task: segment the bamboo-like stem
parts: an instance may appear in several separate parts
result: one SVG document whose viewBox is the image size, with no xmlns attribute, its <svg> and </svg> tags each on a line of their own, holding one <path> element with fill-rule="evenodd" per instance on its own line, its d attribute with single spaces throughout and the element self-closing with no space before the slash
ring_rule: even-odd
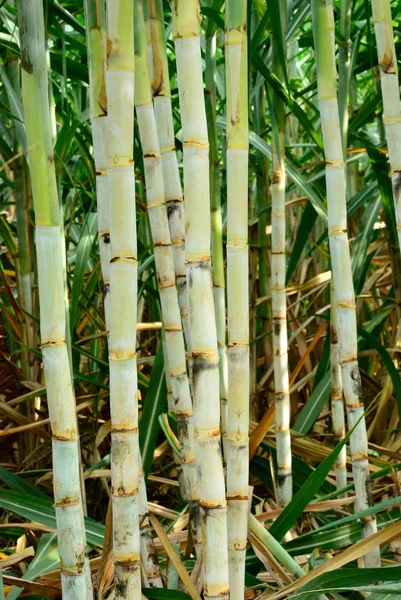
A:
<svg viewBox="0 0 401 600">
<path fill-rule="evenodd" d="M 221 194 L 220 167 L 221 161 L 218 150 L 218 143 L 216 117 L 216 86 L 215 82 L 216 70 L 216 26 L 209 17 L 206 29 L 205 76 L 206 94 L 205 98 L 210 148 L 210 185 L 211 207 L 212 253 L 212 262 L 214 297 L 216 317 L 217 337 L 219 357 L 221 430 L 224 455 L 226 459 L 227 410 L 228 395 L 228 375 L 226 337 L 226 315 L 225 282 L 223 244 L 223 229 L 221 205 Z"/>
<path fill-rule="evenodd" d="M 140 464 L 139 483 L 139 515 L 140 537 L 140 551 L 141 561 L 149 583 L 149 588 L 163 588 L 163 583 L 156 553 L 155 546 L 149 519 L 149 514 L 145 476 Z"/>
<path fill-rule="evenodd" d="M 137 257 L 136 214 L 133 150 L 134 88 L 134 17 L 132 0 L 107 0 L 107 14 L 108 54 L 106 84 L 108 103 L 107 132 L 107 171 L 110 224 L 111 257 L 110 262 L 110 329 L 109 336 L 110 392 L 112 432 L 111 484 L 113 519 L 113 542 L 115 566 L 115 596 L 117 600 L 141 599 L 140 545 L 138 508 L 139 467 L 137 377 L 136 361 L 137 277 L 138 268 Z"/>
<path fill-rule="evenodd" d="M 31 238 L 28 217 L 29 201 L 27 203 L 25 158 L 21 155 L 12 165 L 15 188 L 15 197 L 17 224 L 18 252 L 14 258 L 16 267 L 16 283 L 19 306 L 27 313 L 32 314 L 32 288 L 33 278 L 30 251 Z M 33 347 L 32 328 L 27 315 L 21 312 L 20 319 L 21 345 L 21 365 L 24 378 L 29 380 L 31 375 L 28 347 Z M 7 70 L 11 86 L 19 99 L 21 95 L 19 57 L 10 51 L 7 60 Z M 15 156 L 21 152 L 21 148 L 16 131 L 17 123 L 14 121 L 14 130 L 12 134 L 13 149 Z"/>
<path fill-rule="evenodd" d="M 248 84 L 246 0 L 228 0 L 226 7 L 226 55 L 227 117 L 227 264 L 228 330 L 228 408 L 227 431 L 227 490 L 228 512 L 228 543 L 230 598 L 240 600 L 244 598 L 245 559 L 248 523 L 249 437 L 249 330 L 248 203 Z"/>
<path fill-rule="evenodd" d="M 90 112 L 93 140 L 94 155 L 96 174 L 96 188 L 99 228 L 99 247 L 104 289 L 104 301 L 106 328 L 109 328 L 109 316 L 110 256 L 110 227 L 107 179 L 107 98 L 105 77 L 107 60 L 106 49 L 105 12 L 98 0 L 85 0 L 85 10 L 89 64 L 90 96 Z M 147 500 L 146 487 L 141 469 L 139 488 L 140 550 L 141 559 L 144 569 L 151 587 L 162 587 L 162 583 L 147 515 Z"/>
<path fill-rule="evenodd" d="M 383 107 L 383 120 L 387 142 L 393 189 L 393 194 L 399 244 L 401 249 L 401 119 L 401 106 L 399 90 L 397 60 L 393 33 L 390 0 L 372 0 L 372 7 L 380 73 Z"/>
<path fill-rule="evenodd" d="M 349 427 L 352 428 L 358 423 L 350 439 L 350 448 L 353 470 L 356 496 L 355 511 L 362 511 L 373 504 L 368 456 L 368 449 L 360 373 L 357 358 L 357 340 L 355 302 L 347 231 L 346 186 L 337 95 L 337 73 L 332 49 L 331 32 L 334 28 L 333 6 L 331 1 L 323 0 L 311 0 L 317 71 L 319 104 L 326 162 L 326 180 L 328 203 L 328 220 L 330 248 L 338 318 L 339 358 Z M 376 567 L 380 565 L 380 548 L 374 548 L 365 557 L 365 567 Z M 364 537 L 374 533 L 377 529 L 375 516 L 362 519 Z"/>
<path fill-rule="evenodd" d="M 276 130 L 272 136 L 272 234 L 271 243 L 272 307 L 273 335 L 273 353 L 276 417 L 276 432 L 278 479 L 277 485 L 279 502 L 283 507 L 292 499 L 292 470 L 290 420 L 290 404 L 288 362 L 287 314 L 285 283 L 286 277 L 286 226 L 285 203 L 285 187 L 286 183 L 284 157 L 285 129 L 285 109 L 283 100 L 273 93 L 272 102 L 276 125 Z M 276 38 L 277 34 L 273 34 L 272 59 L 272 69 L 279 80 L 283 81 L 284 75 Z M 282 41 L 285 46 L 285 30 L 287 14 L 287 7 L 285 1 L 280 4 L 280 12 Z"/>
<path fill-rule="evenodd" d="M 43 4 L 41 0 L 19 1 L 17 5 L 21 48 L 22 89 L 30 168 L 36 223 L 36 244 L 39 284 L 41 340 L 52 434 L 54 492 L 63 595 L 64 600 L 81 600 L 91 593 L 87 586 L 85 563 L 86 542 L 80 486 L 78 436 L 74 394 L 71 382 L 68 354 L 65 337 L 64 291 L 62 263 L 60 217 L 52 143 L 45 48 Z"/>
<path fill-rule="evenodd" d="M 185 265 L 185 221 L 183 197 L 179 169 L 175 148 L 175 139 L 168 65 L 164 27 L 163 0 L 148 0 L 148 5 L 152 51 L 152 86 L 154 97 L 154 105 L 163 171 L 165 195 L 171 239 L 172 243 L 177 286 L 181 313 L 187 349 L 190 353 L 190 337 L 189 314 L 187 285 Z"/>
<path fill-rule="evenodd" d="M 185 208 L 185 222 L 186 238 L 185 243 L 190 319 L 191 348 L 193 360 L 194 429 L 199 494 L 203 531 L 204 594 L 208 598 L 228 600 L 227 513 L 224 477 L 220 443 L 220 409 L 217 335 L 213 295 L 213 286 L 210 262 L 210 200 L 209 177 L 209 147 L 203 87 L 200 42 L 200 14 L 198 0 L 175 0 L 173 8 L 173 36 L 175 44 L 179 93 L 183 136 Z"/>
<path fill-rule="evenodd" d="M 342 441 L 345 435 L 345 419 L 341 370 L 339 354 L 338 327 L 338 311 L 333 279 L 331 285 L 331 323 L 330 334 L 331 338 L 330 357 L 331 389 L 331 402 L 333 431 L 334 443 L 337 445 Z M 343 489 L 347 484 L 346 451 L 346 446 L 345 444 L 335 462 L 335 472 L 337 489 Z M 340 497 L 346 497 L 346 493 Z"/>
<path fill-rule="evenodd" d="M 267 223 L 267 214 L 266 207 L 269 201 L 269 186 L 268 164 L 267 157 L 260 152 L 257 152 L 256 157 L 257 164 L 256 177 L 257 211 L 259 213 L 258 224 L 258 264 L 259 288 L 260 296 L 265 297 L 269 295 L 269 279 L 267 253 L 267 235 L 266 231 Z M 269 303 L 265 302 L 260 306 L 259 310 L 262 317 L 262 328 L 264 336 L 262 343 L 265 359 L 265 369 L 269 367 L 272 361 L 272 355 L 271 340 L 268 334 L 270 316 L 270 310 Z M 265 120 L 266 116 L 265 103 L 265 91 L 263 86 L 261 86 L 255 106 L 255 131 L 262 139 L 265 134 Z M 259 422 L 260 410 L 258 399 L 258 395 L 256 395 L 255 404 L 251 407 L 251 411 Z"/>
<path fill-rule="evenodd" d="M 110 228 L 107 180 L 107 104 L 106 81 L 106 42 L 105 11 L 101 7 L 99 0 L 85 0 L 85 11 L 87 40 L 89 59 L 89 74 L 90 88 L 89 92 L 90 104 L 90 113 L 93 141 L 93 146 L 96 175 L 96 193 L 98 216 L 98 228 L 99 248 L 104 290 L 104 297 L 105 319 L 108 325 L 109 317 L 110 255 Z"/>
<path fill-rule="evenodd" d="M 181 459 L 182 479 L 181 492 L 185 494 L 182 498 L 190 503 L 190 514 L 196 514 L 195 506 L 198 502 L 192 402 L 186 367 L 185 347 L 176 284 L 174 260 L 166 207 L 162 163 L 154 108 L 153 107 L 145 28 L 141 0 L 135 0 L 135 57 L 136 71 L 135 88 L 136 110 L 144 164 L 147 204 L 155 258 L 157 277 L 165 335 L 165 345 L 167 357 L 165 363 L 171 385 L 173 399 L 172 408 L 176 415 L 182 460 Z M 200 543 L 199 519 L 192 522 L 195 546 Z"/>
<path fill-rule="evenodd" d="M 339 47 L 339 74 L 338 97 L 342 141 L 344 153 L 344 160 L 346 159 L 347 151 L 348 126 L 349 116 L 349 105 L 350 85 L 351 71 L 350 73 L 351 61 L 351 43 L 350 39 L 352 4 L 352 0 L 344 0 L 341 4 L 341 19 L 340 26 L 341 34 L 344 39 L 344 44 Z M 334 50 L 334 39 L 333 41 L 333 52 Z"/>
</svg>

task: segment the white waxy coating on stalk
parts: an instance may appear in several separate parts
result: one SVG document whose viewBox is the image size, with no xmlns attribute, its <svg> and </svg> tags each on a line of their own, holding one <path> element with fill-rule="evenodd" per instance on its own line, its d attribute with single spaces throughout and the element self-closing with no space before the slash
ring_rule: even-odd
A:
<svg viewBox="0 0 401 600">
<path fill-rule="evenodd" d="M 167 212 L 162 164 L 155 113 L 152 100 L 151 85 L 148 63 L 144 22 L 141 4 L 136 0 L 135 7 L 136 29 L 135 51 L 136 71 L 136 112 L 143 155 L 148 213 L 155 257 L 157 281 L 161 304 L 165 341 L 166 369 L 172 392 L 169 403 L 177 418 L 178 436 L 180 444 L 182 476 L 180 480 L 182 493 L 188 494 L 183 498 L 192 504 L 198 500 L 196 473 L 196 467 L 192 402 L 186 367 L 186 358 L 179 303 L 177 293 L 175 268 Z M 192 525 L 195 545 L 201 542 L 196 520 Z"/>
<path fill-rule="evenodd" d="M 176 0 L 173 10 L 173 36 L 175 43 L 180 104 L 183 133 L 187 279 L 190 311 L 190 331 L 193 362 L 193 379 L 195 446 L 197 462 L 198 486 L 203 532 L 204 593 L 206 598 L 217 598 L 223 600 L 228 598 L 227 512 L 223 467 L 220 444 L 220 411 L 218 355 L 213 293 L 213 285 L 210 264 L 210 225 L 209 158 L 208 138 L 203 88 L 200 44 L 199 7 L 197 0 Z"/>
<path fill-rule="evenodd" d="M 271 190 L 272 202 L 271 225 L 271 284 L 273 335 L 273 363 L 274 369 L 275 403 L 276 440 L 277 452 L 277 468 L 278 472 L 277 485 L 278 498 L 280 505 L 285 506 L 289 503 L 292 497 L 292 467 L 290 417 L 290 403 L 288 361 L 287 311 L 286 292 L 286 218 L 285 199 L 286 177 L 284 156 L 285 150 L 285 109 L 283 100 L 273 93 L 272 105 L 276 122 L 276 134 L 272 136 L 272 181 Z M 273 33 L 272 58 L 272 68 L 274 73 L 280 80 L 284 81 L 283 67 L 278 50 L 279 42 L 276 36 L 281 35 L 284 44 L 287 15 L 287 4 L 286 0 L 280 4 L 279 17 L 281 21 L 282 31 Z"/>
<path fill-rule="evenodd" d="M 394 41 L 390 0 L 372 0 L 373 19 L 374 23 L 381 83 L 383 106 L 383 120 L 387 141 L 393 188 L 393 195 L 399 244 L 401 248 L 401 107 L 398 76 L 397 59 Z"/>
<path fill-rule="evenodd" d="M 164 24 L 161 20 L 163 13 L 163 8 L 158 5 L 158 0 L 148 0 L 149 19 L 152 48 L 151 78 L 154 95 L 154 108 L 162 162 L 165 196 L 173 253 L 179 301 L 187 348 L 190 352 L 189 313 L 185 263 L 185 222 L 183 197 L 179 169 L 175 147 L 175 137 L 168 67 L 164 31 Z"/>
<path fill-rule="evenodd" d="M 137 382 L 136 352 L 137 256 L 135 189 L 133 154 L 134 77 L 134 25 L 133 4 L 131 0 L 107 0 L 108 41 L 108 57 L 106 83 L 108 101 L 107 134 L 107 167 L 111 249 L 110 272 L 109 350 L 110 372 L 110 400 L 112 431 L 111 468 L 113 520 L 113 545 L 115 564 L 115 600 L 136 600 L 141 598 L 140 547 L 138 494 L 139 482 L 139 466 Z"/>
<path fill-rule="evenodd" d="M 229 0 L 227 6 L 226 51 L 227 117 L 227 288 L 228 310 L 228 403 L 226 449 L 227 472 L 228 532 L 228 546 L 230 599 L 243 600 L 245 587 L 245 559 L 247 540 L 249 504 L 248 497 L 249 471 L 249 397 L 250 393 L 249 354 L 249 291 L 248 240 L 248 109 L 246 3 Z M 239 13 L 238 22 L 232 23 L 235 10 Z"/>
<path fill-rule="evenodd" d="M 337 76 L 330 34 L 330 27 L 333 23 L 333 8 L 331 0 L 312 0 L 312 10 L 317 66 L 319 107 L 321 119 L 326 165 L 326 180 L 328 211 L 329 240 L 338 318 L 339 356 L 348 423 L 350 430 L 358 423 L 350 438 L 350 447 L 356 496 L 355 512 L 363 511 L 373 504 L 368 457 L 368 447 L 361 381 L 357 357 L 357 330 L 354 293 L 347 231 L 346 184 L 337 97 Z M 365 567 L 380 567 L 380 547 L 368 551 L 365 557 Z M 377 528 L 375 516 L 362 519 L 364 538 L 376 532 Z"/>
<path fill-rule="evenodd" d="M 85 14 L 89 63 L 90 101 L 90 107 L 94 157 L 96 172 L 96 191 L 98 214 L 99 245 L 101 266 L 104 286 L 104 302 L 106 329 L 109 329 L 110 313 L 109 307 L 110 265 L 111 252 L 110 241 L 110 222 L 107 177 L 107 98 L 105 85 L 106 65 L 106 46 L 105 15 L 99 7 L 98 0 L 85 0 Z M 162 587 L 162 583 L 155 553 L 154 544 L 147 517 L 147 499 L 143 473 L 140 480 L 139 508 L 141 544 L 140 551 L 142 563 L 151 587 Z"/>
<path fill-rule="evenodd" d="M 48 92 L 43 7 L 41 0 L 19 1 L 17 5 L 21 53 L 22 91 L 36 226 L 36 246 L 39 290 L 41 343 L 50 420 L 52 432 L 54 498 L 55 502 L 58 543 L 60 557 L 63 600 L 81 600 L 91 593 L 90 573 L 86 572 L 87 565 L 85 533 L 79 474 L 79 446 L 74 394 L 72 386 L 68 353 L 65 338 L 64 290 L 61 221 L 55 173 Z"/>
</svg>

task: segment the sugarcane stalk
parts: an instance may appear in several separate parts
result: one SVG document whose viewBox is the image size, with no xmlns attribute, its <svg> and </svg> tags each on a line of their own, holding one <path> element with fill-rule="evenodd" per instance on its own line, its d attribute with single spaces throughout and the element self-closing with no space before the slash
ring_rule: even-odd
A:
<svg viewBox="0 0 401 600">
<path fill-rule="evenodd" d="M 272 199 L 271 275 L 272 279 L 273 356 L 275 395 L 277 462 L 278 473 L 277 486 L 279 503 L 284 507 L 292 499 L 292 468 L 290 422 L 290 404 L 288 362 L 287 316 L 286 293 L 286 234 L 285 189 L 286 183 L 284 158 L 285 130 L 285 108 L 283 100 L 273 92 L 272 97 L 272 104 L 276 125 L 276 131 L 272 136 L 272 183 L 271 187 Z M 284 81 L 283 67 L 280 59 L 277 37 L 281 33 L 273 32 L 272 59 L 272 70 L 279 80 Z M 287 14 L 286 2 L 281 2 L 280 7 L 281 31 L 282 41 L 285 46 L 285 30 Z"/>
<path fill-rule="evenodd" d="M 109 206 L 111 254 L 110 263 L 110 307 L 109 324 L 110 397 L 112 430 L 111 483 L 113 522 L 113 543 L 115 566 L 115 598 L 119 600 L 141 599 L 140 545 L 138 508 L 139 462 L 138 425 L 138 394 L 136 357 L 137 279 L 138 274 L 133 139 L 134 97 L 134 17 L 132 0 L 107 0 L 107 20 L 108 46 L 106 81 L 108 104 L 107 131 L 107 179 Z"/>
<path fill-rule="evenodd" d="M 216 316 L 217 336 L 218 347 L 220 359 L 219 364 L 221 431 L 224 455 L 226 457 L 227 410 L 228 396 L 228 375 L 226 337 L 226 299 L 223 246 L 223 229 L 221 203 L 221 183 L 220 170 L 221 160 L 218 149 L 218 142 L 216 116 L 216 85 L 215 81 L 216 71 L 216 26 L 210 17 L 206 26 L 205 39 L 206 43 L 205 58 L 205 80 L 206 94 L 205 98 L 210 148 L 210 185 L 211 207 L 212 253 L 212 263 L 214 298 Z"/>
<path fill-rule="evenodd" d="M 399 244 L 401 249 L 401 119 L 401 106 L 399 90 L 397 59 L 394 41 L 390 0 L 372 0 L 372 8 L 380 74 L 383 105 L 383 120 L 387 142 L 392 181 L 394 203 Z"/>
<path fill-rule="evenodd" d="M 36 224 L 36 244 L 40 306 L 40 319 L 41 341 L 52 437 L 54 492 L 63 599 L 80 600 L 90 594 L 87 584 L 85 564 L 86 545 L 82 503 L 80 491 L 78 439 L 74 392 L 71 384 L 70 367 L 65 335 L 64 290 L 60 211 L 57 190 L 51 130 L 45 46 L 43 4 L 41 0 L 17 1 L 21 51 L 22 88 L 28 151 Z"/>
<path fill-rule="evenodd" d="M 178 434 L 182 456 L 181 463 L 183 484 L 181 488 L 184 500 L 189 502 L 191 515 L 197 512 L 195 506 L 198 502 L 194 440 L 193 411 L 189 383 L 187 374 L 185 348 L 176 283 L 173 252 L 167 214 L 162 164 L 155 114 L 152 98 L 145 29 L 141 0 L 135 0 L 135 55 L 136 71 L 135 88 L 136 112 L 143 155 L 147 205 L 155 257 L 157 279 L 165 334 L 166 364 L 172 391 L 172 408 L 177 418 Z M 195 519 L 192 523 L 195 545 L 200 543 L 199 519 Z"/>
<path fill-rule="evenodd" d="M 330 356 L 331 396 L 333 435 L 335 445 L 338 445 L 343 439 L 345 435 L 345 419 L 341 370 L 339 354 L 338 325 L 338 311 L 336 297 L 333 280 L 331 281 L 331 299 Z M 340 490 L 347 486 L 346 449 L 346 445 L 344 445 L 335 462 L 335 473 L 337 489 Z M 339 497 L 346 497 L 346 493 Z"/>
<path fill-rule="evenodd" d="M 318 95 L 325 154 L 329 238 L 333 277 L 338 316 L 339 357 L 349 429 L 358 424 L 350 437 L 350 447 L 356 496 L 355 511 L 361 511 L 373 505 L 368 456 L 368 449 L 361 380 L 357 358 L 357 339 L 355 301 L 347 230 L 346 185 L 337 96 L 337 76 L 330 31 L 334 29 L 333 2 L 326 0 L 311 0 L 312 16 L 318 80 Z M 380 565 L 380 548 L 374 548 L 365 555 L 365 567 L 376 567 Z M 377 531 L 375 516 L 362 519 L 362 530 L 365 537 Z"/>
<path fill-rule="evenodd" d="M 107 104 L 106 81 L 106 65 L 107 61 L 106 47 L 105 11 L 99 0 L 85 0 L 85 10 L 88 52 L 89 56 L 90 104 L 90 114 L 93 139 L 94 157 L 96 173 L 96 192 L 98 212 L 100 258 L 104 288 L 104 301 L 106 328 L 109 329 L 109 316 L 110 256 L 110 227 L 107 179 Z M 143 473 L 141 467 L 139 485 L 140 552 L 141 558 L 144 569 L 151 587 L 162 587 L 162 583 L 153 540 L 147 515 L 147 496 Z"/>
<path fill-rule="evenodd" d="M 85 12 L 89 65 L 89 82 L 90 116 L 93 140 L 93 146 L 96 175 L 96 194 L 98 217 L 98 229 L 99 249 L 104 291 L 104 303 L 106 328 L 109 320 L 110 255 L 110 228 L 107 180 L 107 104 L 106 81 L 106 45 L 105 12 L 98 0 L 85 0 Z"/>
<path fill-rule="evenodd" d="M 248 86 L 246 0 L 228 0 L 226 7 L 226 56 L 227 118 L 227 287 L 228 309 L 228 408 L 227 431 L 227 479 L 229 576 L 231 599 L 244 599 L 245 558 L 248 522 L 249 436 L 249 341 L 248 240 Z"/>
<path fill-rule="evenodd" d="M 199 496 L 201 509 L 203 540 L 204 594 L 206 598 L 228 600 L 227 509 L 223 468 L 220 444 L 219 360 L 210 258 L 210 200 L 209 177 L 209 148 L 202 75 L 200 40 L 200 15 L 198 0 L 176 0 L 173 7 L 173 37 L 175 45 L 183 138 L 185 207 L 185 247 L 190 315 L 190 333 L 193 364 L 194 430 Z"/>
<path fill-rule="evenodd" d="M 179 169 L 175 147 L 175 139 L 170 84 L 164 27 L 163 0 L 148 0 L 148 7 L 152 48 L 152 86 L 154 98 L 154 107 L 162 161 L 165 195 L 176 276 L 176 282 L 187 349 L 190 353 L 190 335 L 188 297 L 185 264 L 185 221 L 183 197 Z"/>
</svg>

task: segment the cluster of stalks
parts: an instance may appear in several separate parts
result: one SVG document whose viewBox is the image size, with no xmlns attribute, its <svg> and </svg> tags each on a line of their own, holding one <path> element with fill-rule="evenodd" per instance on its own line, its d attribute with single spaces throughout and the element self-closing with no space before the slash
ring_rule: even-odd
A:
<svg viewBox="0 0 401 600">
<path fill-rule="evenodd" d="M 250 391 L 248 209 L 248 52 L 247 1 L 226 0 L 225 66 L 226 70 L 227 288 L 225 284 L 219 148 L 216 118 L 216 27 L 210 19 L 206 28 L 206 72 L 203 80 L 199 0 L 173 0 L 172 14 L 183 153 L 184 200 L 176 148 L 162 0 L 85 0 L 90 85 L 89 94 L 96 181 L 100 257 L 104 288 L 104 307 L 109 349 L 111 432 L 111 501 L 116 600 L 141 599 L 141 564 L 151 587 L 164 587 L 149 525 L 146 492 L 138 441 L 137 322 L 138 269 L 136 197 L 134 155 L 134 111 L 136 115 L 143 158 L 147 209 L 154 253 L 164 335 L 164 361 L 169 394 L 169 409 L 176 417 L 180 457 L 177 461 L 182 499 L 188 503 L 194 553 L 202 563 L 205 599 L 243 599 L 249 519 L 249 401 Z M 23 104 L 36 225 L 36 248 L 39 282 L 41 344 L 52 432 L 54 494 L 64 599 L 93 598 L 86 548 L 80 480 L 79 440 L 64 311 L 64 245 L 53 152 L 42 0 L 18 0 Z M 357 354 L 356 312 L 347 227 L 347 181 L 344 153 L 347 123 L 340 120 L 334 46 L 334 21 L 332 0 L 311 0 L 320 117 L 325 153 L 329 241 L 332 270 L 331 303 L 331 394 L 334 437 L 339 443 L 345 435 L 344 398 L 348 423 L 357 512 L 372 507 L 367 435 Z M 271 309 L 277 461 L 277 502 L 283 507 L 292 501 L 292 480 L 286 282 L 286 168 L 285 163 L 286 107 L 282 95 L 271 93 L 272 124 L 271 225 Z M 401 106 L 389 0 L 372 0 L 395 209 L 401 242 L 400 162 Z M 287 1 L 282 1 L 279 12 L 280 28 L 273 33 L 271 70 L 280 85 L 286 86 L 286 43 Z M 346 487 L 346 450 L 344 446 L 336 462 L 337 488 Z M 380 548 L 371 549 L 364 558 L 367 567 L 380 567 Z M 28 264 L 21 283 L 28 313 L 31 305 Z M 373 535 L 377 529 L 373 515 L 362 518 L 363 536 Z M 298 577 L 304 574 L 291 559 L 289 568 Z M 253 521 L 250 529 L 265 538 L 260 525 Z M 221 8 L 222 2 L 208 2 L 209 8 Z M 266 217 L 260 217 L 265 229 L 261 246 L 265 245 Z"/>
</svg>

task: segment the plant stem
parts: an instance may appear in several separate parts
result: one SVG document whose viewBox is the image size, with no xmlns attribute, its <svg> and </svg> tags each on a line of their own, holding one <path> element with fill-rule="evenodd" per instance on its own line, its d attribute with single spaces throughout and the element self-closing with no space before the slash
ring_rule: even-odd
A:
<svg viewBox="0 0 401 600">
<path fill-rule="evenodd" d="M 185 349 L 175 277 L 174 261 L 166 208 L 162 165 L 155 114 L 153 106 L 144 20 L 142 11 L 141 0 L 135 0 L 135 46 L 136 76 L 135 87 L 136 109 L 139 131 L 143 154 L 147 204 L 156 265 L 156 270 L 165 334 L 165 346 L 167 357 L 165 362 L 171 384 L 173 401 L 172 408 L 176 415 L 181 453 L 182 482 L 181 491 L 184 500 L 190 503 L 190 514 L 196 514 L 196 507 L 198 503 L 193 417 L 192 403 L 186 367 Z M 192 523 L 195 545 L 200 543 L 199 519 L 195 519 Z"/>
<path fill-rule="evenodd" d="M 373 502 L 368 457 L 368 449 L 361 380 L 357 357 L 357 340 L 355 302 L 347 229 L 346 194 L 346 185 L 337 96 L 337 78 L 333 47 L 334 16 L 332 2 L 323 0 L 311 0 L 312 16 L 317 66 L 318 92 L 326 165 L 326 183 L 327 189 L 329 240 L 338 317 L 339 357 L 349 428 L 353 428 L 359 421 L 350 439 L 350 448 L 354 477 L 356 497 L 355 510 L 359 512 L 371 506 Z M 365 567 L 380 567 L 380 548 L 375 548 L 365 555 Z M 376 518 L 363 519 L 362 529 L 364 537 L 376 532 Z"/>
<path fill-rule="evenodd" d="M 226 337 L 226 300 L 223 245 L 223 229 L 221 203 L 221 179 L 220 175 L 221 159 L 219 155 L 216 116 L 216 86 L 215 82 L 216 70 L 216 29 L 213 21 L 209 18 L 206 26 L 205 75 L 205 85 L 206 91 L 205 100 L 210 148 L 210 178 L 211 212 L 212 246 L 212 260 L 214 299 L 216 316 L 217 336 L 219 355 L 221 430 L 224 455 L 226 459 L 227 409 L 228 395 L 228 375 Z"/>
<path fill-rule="evenodd" d="M 383 120 L 387 141 L 393 188 L 393 194 L 399 244 L 401 249 L 401 161 L 400 154 L 401 132 L 401 106 L 399 90 L 397 60 L 393 32 L 391 12 L 391 6 L 389 0 L 372 0 L 372 8 L 378 56 L 383 105 Z"/>
<path fill-rule="evenodd" d="M 249 336 L 248 195 L 248 82 L 246 0 L 228 0 L 226 7 L 226 54 L 227 118 L 227 264 L 228 304 L 228 407 L 227 430 L 227 489 L 228 511 L 228 543 L 230 599 L 244 599 L 245 558 L 247 539 L 248 517 L 249 441 Z"/>
<path fill-rule="evenodd" d="M 275 391 L 276 419 L 276 433 L 278 476 L 277 486 L 279 503 L 284 506 L 292 499 L 292 470 L 290 422 L 290 405 L 288 361 L 287 313 L 286 294 L 286 234 L 285 189 L 286 184 L 284 156 L 285 132 L 285 107 L 282 99 L 273 93 L 272 102 L 276 127 L 272 135 L 272 237 L 271 241 L 272 255 L 271 263 L 272 281 L 273 356 Z M 283 65 L 280 59 L 278 33 L 273 31 L 272 62 L 272 70 L 279 80 L 284 81 Z M 285 48 L 285 30 L 287 15 L 286 2 L 281 2 L 280 7 L 281 33 L 282 44 Z"/>
<path fill-rule="evenodd" d="M 199 493 L 203 532 L 204 592 L 206 598 L 227 600 L 229 595 L 227 545 L 227 509 L 223 468 L 220 444 L 220 409 L 217 334 L 213 295 L 213 286 L 210 261 L 210 200 L 209 177 L 209 147 L 203 87 L 200 41 L 200 14 L 198 0 L 175 0 L 173 7 L 173 37 L 175 42 L 178 82 L 183 135 L 185 207 L 186 255 L 188 290 L 190 313 L 190 332 L 193 363 L 194 429 Z"/>
<path fill-rule="evenodd" d="M 138 510 L 139 463 L 138 426 L 138 396 L 136 355 L 137 279 L 138 273 L 135 192 L 133 149 L 134 89 L 134 17 L 132 0 L 107 0 L 108 57 L 106 80 L 108 103 L 107 132 L 107 171 L 110 224 L 111 257 L 110 262 L 110 331 L 109 336 L 110 394 L 112 433 L 112 452 L 111 463 L 112 479 L 113 541 L 115 565 L 115 600 L 141 599 L 140 544 Z"/>
<path fill-rule="evenodd" d="M 53 442 L 53 473 L 59 553 L 61 565 L 61 577 L 64 600 L 81 600 L 92 593 L 87 584 L 85 564 L 86 545 L 82 503 L 80 490 L 78 438 L 74 393 L 71 382 L 69 360 L 65 337 L 64 292 L 60 210 L 58 200 L 51 130 L 45 46 L 43 5 L 41 0 L 19 0 L 17 4 L 21 47 L 22 89 L 30 168 L 36 223 L 36 244 L 39 284 L 41 341 Z"/>
</svg>

